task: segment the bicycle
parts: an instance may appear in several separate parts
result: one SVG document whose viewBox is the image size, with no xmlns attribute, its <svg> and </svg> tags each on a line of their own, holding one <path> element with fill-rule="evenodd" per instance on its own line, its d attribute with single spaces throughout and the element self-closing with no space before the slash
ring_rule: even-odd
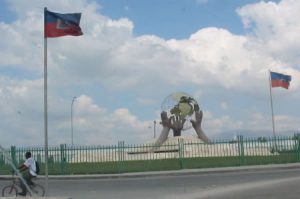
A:
<svg viewBox="0 0 300 199">
<path fill-rule="evenodd" d="M 15 173 L 13 171 L 12 176 L 12 184 L 5 186 L 2 190 L 2 197 L 17 197 L 18 195 L 18 193 L 21 189 L 21 180 L 17 177 L 15 177 Z M 37 183 L 33 182 L 33 185 L 29 185 L 29 187 L 31 190 L 33 194 L 33 195 L 38 196 L 44 196 L 45 194 L 45 190 L 43 186 Z M 32 193 L 28 192 L 28 195 L 31 196 L 31 194 Z M 33 179 L 35 179 L 34 177 Z"/>
</svg>

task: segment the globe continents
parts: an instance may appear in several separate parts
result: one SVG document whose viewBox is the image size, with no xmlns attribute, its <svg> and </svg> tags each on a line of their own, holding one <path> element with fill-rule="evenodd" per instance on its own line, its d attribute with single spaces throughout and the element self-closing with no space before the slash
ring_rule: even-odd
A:
<svg viewBox="0 0 300 199">
<path fill-rule="evenodd" d="M 190 120 L 195 118 L 195 111 L 199 111 L 199 106 L 196 100 L 190 95 L 186 93 L 182 92 L 175 92 L 177 93 L 173 93 L 166 97 L 162 103 L 161 108 L 161 110 L 167 113 L 168 117 L 179 117 L 182 119 L 186 119 L 186 121 L 182 130 L 186 130 L 192 127 Z"/>
</svg>

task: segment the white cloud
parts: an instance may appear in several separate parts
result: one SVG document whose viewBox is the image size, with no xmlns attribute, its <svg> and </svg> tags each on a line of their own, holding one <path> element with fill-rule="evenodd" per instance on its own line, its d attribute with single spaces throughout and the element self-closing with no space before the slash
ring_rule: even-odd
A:
<svg viewBox="0 0 300 199">
<path fill-rule="evenodd" d="M 244 118 L 235 119 L 228 115 L 219 117 L 214 115 L 209 112 L 204 112 L 203 123 L 203 128 L 208 136 L 214 138 L 218 138 L 222 137 L 222 133 L 226 132 L 230 132 L 230 135 L 243 134 L 247 137 L 264 136 L 272 136 L 272 124 L 271 115 L 267 115 L 260 112 L 253 112 L 252 114 L 248 115 Z M 277 135 L 291 135 L 299 130 L 293 128 L 298 125 L 300 121 L 300 117 L 293 117 L 285 115 L 275 115 L 275 124 Z"/>
<path fill-rule="evenodd" d="M 262 1 L 258 3 L 245 6 L 238 10 L 238 14 L 242 17 L 242 20 L 246 28 L 248 28 L 253 35 L 253 42 L 257 45 L 256 48 L 260 48 L 271 55 L 268 55 L 285 62 L 285 65 L 295 67 L 298 69 L 300 67 L 295 64 L 299 63 L 299 57 L 298 50 L 300 46 L 300 42 L 297 38 L 298 33 L 300 30 L 300 23 L 298 19 L 299 17 L 300 2 L 293 0 L 283 0 L 278 3 L 270 2 L 272 1 L 266 2 Z"/>
<path fill-rule="evenodd" d="M 227 110 L 229 108 L 227 103 L 225 102 L 221 102 L 220 106 L 223 110 Z"/>
<path fill-rule="evenodd" d="M 139 98 L 138 97 L 137 102 L 143 105 L 150 105 L 155 103 L 155 101 L 153 99 Z"/>
<path fill-rule="evenodd" d="M 1 62 L 0 66 L 3 65 L 1 66 L 14 65 L 21 64 L 21 60 L 22 62 L 21 58 L 10 53 L 4 52 L 0 52 L 0 58 Z"/>
<path fill-rule="evenodd" d="M 152 132 L 153 119 L 140 119 L 144 109 L 138 110 L 143 104 L 149 112 L 152 108 L 154 117 L 159 117 L 159 103 L 167 95 L 174 90 L 185 88 L 192 91 L 197 99 L 201 99 L 200 106 L 205 110 L 203 127 L 209 136 L 222 136 L 223 132 L 246 130 L 261 131 L 271 131 L 267 113 L 257 111 L 258 107 L 252 110 L 248 108 L 257 104 L 244 105 L 248 115 L 221 115 L 216 111 L 220 107 L 225 111 L 230 106 L 222 99 L 215 99 L 218 92 L 223 91 L 229 100 L 234 92 L 240 99 L 231 99 L 238 103 L 249 101 L 255 102 L 268 97 L 268 69 L 274 70 L 292 75 L 291 89 L 288 90 L 291 100 L 299 100 L 300 79 L 298 54 L 300 47 L 298 36 L 300 25 L 298 20 L 299 1 L 284 0 L 279 3 L 263 2 L 245 6 L 239 9 L 238 13 L 248 29 L 248 35 L 236 35 L 224 29 L 216 27 L 208 27 L 197 31 L 188 38 L 180 40 L 175 39 L 167 40 L 151 35 L 134 36 L 134 23 L 126 18 L 114 20 L 99 13 L 100 4 L 83 0 L 69 1 L 55 1 L 46 2 L 48 9 L 60 12 L 79 11 L 83 13 L 81 24 L 84 36 L 48 39 L 49 115 L 49 138 L 51 145 L 70 141 L 70 96 L 78 95 L 74 105 L 74 133 L 76 143 L 89 144 L 115 143 L 119 140 L 140 143 L 152 137 Z M 16 21 L 9 23 L 0 22 L 0 68 L 8 69 L 20 67 L 28 73 L 24 76 L 0 75 L 0 124 L 8 135 L 0 141 L 8 144 L 31 145 L 43 143 L 43 47 L 43 15 L 41 11 L 46 3 L 36 0 L 28 2 L 13 0 L 8 2 L 18 15 Z M 298 128 L 299 116 L 277 115 L 278 131 L 286 131 Z M 124 104 L 108 105 L 102 100 L 102 89 L 113 94 L 111 98 L 124 98 Z M 135 102 L 127 102 L 128 96 L 135 96 Z M 213 99 L 217 105 L 203 103 L 208 102 Z M 131 105 L 137 102 L 139 106 Z M 278 94 L 284 96 L 286 92 Z"/>
</svg>

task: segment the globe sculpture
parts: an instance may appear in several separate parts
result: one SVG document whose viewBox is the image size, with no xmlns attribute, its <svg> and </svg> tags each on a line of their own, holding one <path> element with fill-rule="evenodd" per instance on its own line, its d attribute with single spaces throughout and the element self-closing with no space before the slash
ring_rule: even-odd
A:
<svg viewBox="0 0 300 199">
<path fill-rule="evenodd" d="M 181 119 L 186 119 L 184 120 L 189 121 L 194 118 L 195 118 L 195 112 L 199 111 L 200 109 L 198 104 L 196 100 L 190 95 L 186 93 L 182 92 L 177 92 L 171 94 L 164 99 L 161 106 L 161 110 L 162 112 L 166 112 L 168 117 L 178 117 Z M 182 129 L 183 131 L 192 128 L 192 126 L 191 122 L 185 122 Z"/>
<path fill-rule="evenodd" d="M 154 144 L 157 146 L 161 146 L 168 138 L 170 130 L 173 130 L 173 137 L 181 136 L 182 131 L 186 130 L 192 127 L 195 131 L 200 139 L 204 142 L 209 142 L 209 139 L 204 132 L 202 128 L 202 121 L 203 113 L 198 104 L 196 100 L 190 95 L 186 93 L 182 92 L 176 92 L 166 97 L 163 101 L 161 108 L 161 123 L 163 127 L 161 133 L 159 137 Z"/>
</svg>

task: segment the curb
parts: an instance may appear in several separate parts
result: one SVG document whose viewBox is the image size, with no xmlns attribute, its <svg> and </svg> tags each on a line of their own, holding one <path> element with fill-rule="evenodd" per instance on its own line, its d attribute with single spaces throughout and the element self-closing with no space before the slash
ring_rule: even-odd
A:
<svg viewBox="0 0 300 199">
<path fill-rule="evenodd" d="M 229 173 L 249 171 L 263 171 L 270 170 L 293 169 L 300 169 L 300 163 L 291 163 L 287 164 L 279 164 L 247 166 L 231 167 L 214 168 L 192 169 L 165 171 L 141 172 L 132 173 L 110 174 L 96 174 L 90 175 L 92 174 L 80 175 L 49 175 L 48 178 L 55 180 L 65 180 L 88 179 L 109 179 L 132 178 L 143 178 L 147 177 L 168 176 L 176 176 L 197 175 L 217 173 Z M 0 175 L 0 180 L 11 180 L 11 175 Z M 43 179 L 46 177 L 41 175 L 37 178 Z"/>
</svg>

